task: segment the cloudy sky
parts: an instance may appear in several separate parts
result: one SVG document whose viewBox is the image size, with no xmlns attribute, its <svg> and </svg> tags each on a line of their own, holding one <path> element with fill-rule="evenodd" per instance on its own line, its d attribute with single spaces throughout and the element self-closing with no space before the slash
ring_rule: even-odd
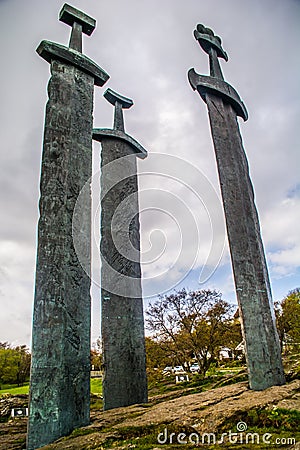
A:
<svg viewBox="0 0 300 450">
<path fill-rule="evenodd" d="M 126 131 L 138 140 L 149 152 L 148 159 L 139 162 L 141 219 L 145 303 L 157 293 L 184 286 L 191 289 L 216 288 L 233 304 L 235 299 L 214 155 L 205 104 L 191 88 L 187 80 L 187 72 L 192 66 L 200 74 L 208 74 L 208 58 L 193 38 L 193 31 L 197 23 L 203 23 L 221 37 L 230 61 L 221 61 L 225 79 L 237 89 L 247 108 L 250 120 L 239 122 L 249 162 L 272 284 L 274 300 L 281 300 L 289 290 L 299 286 L 300 242 L 299 227 L 300 217 L 299 142 L 300 104 L 299 97 L 300 55 L 298 49 L 300 33 L 300 0 L 255 0 L 244 2 L 237 0 L 130 0 L 126 1 L 74 0 L 70 3 L 97 19 L 97 28 L 91 37 L 84 36 L 84 52 L 109 73 L 110 79 L 104 87 L 95 89 L 94 127 L 111 127 L 113 108 L 102 97 L 105 88 L 109 87 L 134 100 L 135 106 L 125 112 Z M 0 122 L 1 132 L 0 197 L 1 211 L 0 234 L 0 341 L 30 344 L 36 248 L 40 168 L 45 104 L 47 100 L 46 88 L 49 77 L 49 65 L 36 54 L 35 49 L 43 38 L 67 45 L 70 31 L 68 26 L 57 20 L 63 1 L 17 0 L 0 0 L 0 28 L 2 47 L 0 79 Z M 96 248 L 99 236 L 95 214 L 94 222 L 93 299 L 93 341 L 99 334 L 99 267 Z M 97 182 L 100 147 L 94 144 L 94 174 Z M 97 211 L 97 197 L 93 203 Z"/>
</svg>

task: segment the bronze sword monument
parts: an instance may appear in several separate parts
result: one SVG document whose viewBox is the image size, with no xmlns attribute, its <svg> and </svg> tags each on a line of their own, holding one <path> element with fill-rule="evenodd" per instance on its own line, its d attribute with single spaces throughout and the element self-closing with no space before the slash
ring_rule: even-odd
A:
<svg viewBox="0 0 300 450">
<path fill-rule="evenodd" d="M 38 227 L 38 241 L 32 339 L 32 360 L 30 390 L 30 408 L 27 441 L 27 450 L 39 448 L 70 432 L 75 428 L 89 424 L 90 417 L 90 275 L 82 268 L 74 248 L 72 234 L 72 221 L 74 209 L 78 195 L 92 175 L 92 121 L 94 84 L 101 87 L 109 78 L 105 71 L 82 53 L 82 32 L 90 35 L 95 27 L 95 20 L 65 3 L 60 13 L 60 20 L 72 27 L 69 47 L 43 40 L 37 49 L 38 54 L 50 63 L 51 77 L 48 86 L 48 100 L 46 108 L 40 189 L 40 215 Z M 91 225 L 91 200 L 89 191 L 79 212 L 81 224 L 80 236 L 86 267 L 90 267 Z"/>
<path fill-rule="evenodd" d="M 222 48 L 221 39 L 209 29 L 200 24 L 193 34 L 202 48 L 209 56 L 210 76 L 198 75 L 193 68 L 188 73 L 189 81 L 193 89 L 198 92 L 207 105 L 219 176 L 236 289 L 245 344 L 250 387 L 254 390 L 262 390 L 274 385 L 281 385 L 285 383 L 280 347 L 275 321 L 268 271 L 262 242 L 258 215 L 255 204 L 252 184 L 249 174 L 248 164 L 241 137 L 237 120 L 237 115 L 247 120 L 247 111 L 234 88 L 224 80 L 218 58 L 228 59 L 226 52 Z"/>
<path fill-rule="evenodd" d="M 122 96 L 108 88 L 104 95 L 107 100 L 115 106 L 114 125 L 113 129 L 93 129 L 93 139 L 101 142 L 101 239 L 101 312 L 104 365 L 103 394 L 105 410 L 128 405 L 147 402 L 147 384 L 145 354 L 145 344 L 140 260 L 140 243 L 137 164 L 136 157 L 144 159 L 147 155 L 146 150 L 134 139 L 125 133 L 122 108 L 130 108 L 133 104 L 132 100 Z"/>
</svg>

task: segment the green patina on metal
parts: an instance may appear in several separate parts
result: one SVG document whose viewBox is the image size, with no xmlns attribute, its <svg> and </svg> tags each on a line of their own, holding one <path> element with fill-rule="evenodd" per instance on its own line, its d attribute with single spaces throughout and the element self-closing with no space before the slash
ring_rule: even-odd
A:
<svg viewBox="0 0 300 450">
<path fill-rule="evenodd" d="M 247 161 L 237 120 L 237 114 L 247 121 L 248 115 L 246 109 L 237 92 L 224 80 L 218 58 L 229 60 L 222 47 L 221 39 L 214 35 L 213 31 L 199 24 L 193 34 L 203 50 L 209 55 L 210 71 L 210 76 L 198 75 L 193 68 L 187 73 L 192 88 L 198 92 L 207 105 L 219 176 L 236 289 L 245 344 L 250 387 L 255 390 L 262 390 L 274 385 L 281 385 L 285 383 L 279 340 L 277 333 L 269 277 L 261 235 L 258 215 L 254 200 L 254 194 Z"/>
<path fill-rule="evenodd" d="M 62 20 L 73 27 L 71 35 L 69 48 L 53 43 L 43 41 L 38 48 L 38 53 L 50 63 L 51 77 L 48 86 L 49 97 L 46 108 L 40 187 L 40 215 L 38 227 L 38 241 L 32 339 L 32 362 L 30 388 L 30 409 L 28 425 L 27 450 L 39 448 L 69 433 L 74 429 L 88 424 L 90 419 L 90 319 L 91 312 L 90 297 L 90 273 L 83 268 L 74 247 L 72 232 L 72 219 L 78 195 L 92 174 L 92 132 L 94 84 L 103 85 L 108 78 L 107 74 L 92 61 L 80 53 L 82 46 L 82 31 L 90 35 L 95 26 L 95 20 L 65 4 L 61 13 Z M 90 268 L 91 216 L 91 203 L 90 192 L 87 192 L 79 212 L 81 225 L 81 246 L 84 250 L 85 258 L 85 268 Z"/>
<path fill-rule="evenodd" d="M 133 104 L 132 100 L 122 96 L 108 88 L 104 95 L 109 102 L 115 106 L 114 129 L 93 129 L 93 139 L 100 141 L 102 149 L 101 168 L 101 252 L 101 288 L 102 334 L 104 361 L 103 393 L 105 410 L 128 405 L 147 402 L 147 385 L 145 351 L 144 327 L 140 259 L 140 238 L 137 167 L 136 157 L 145 158 L 148 154 L 141 145 L 125 132 L 122 108 L 130 108 Z"/>
</svg>

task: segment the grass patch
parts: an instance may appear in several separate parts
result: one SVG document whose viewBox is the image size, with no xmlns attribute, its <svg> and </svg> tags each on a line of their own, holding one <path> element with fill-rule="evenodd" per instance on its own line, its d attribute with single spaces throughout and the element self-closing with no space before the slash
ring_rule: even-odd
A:
<svg viewBox="0 0 300 450">
<path fill-rule="evenodd" d="M 226 430 L 235 428 L 237 422 L 245 422 L 248 427 L 265 428 L 274 430 L 291 431 L 298 431 L 300 420 L 300 411 L 296 410 L 292 410 L 281 408 L 274 407 L 271 409 L 264 408 L 258 409 L 254 409 L 238 414 L 232 419 L 232 418 L 223 425 L 222 430 Z"/>
<path fill-rule="evenodd" d="M 230 372 L 224 371 L 226 373 L 222 373 L 218 371 L 214 371 L 213 373 L 208 373 L 204 379 L 202 375 L 195 373 L 189 375 L 190 381 L 176 384 L 175 381 L 175 375 L 163 376 L 159 374 L 155 376 L 151 376 L 148 387 L 149 389 L 149 397 L 169 393 L 174 393 L 175 397 L 177 392 L 181 396 L 205 391 L 219 387 L 234 384 L 238 382 L 245 381 L 249 378 L 244 368 L 239 367 L 234 369 Z"/>
<path fill-rule="evenodd" d="M 300 434 L 298 427 L 300 416 L 300 412 L 276 408 L 271 409 L 262 409 L 252 410 L 239 415 L 221 427 L 215 435 L 210 436 L 199 433 L 197 438 L 197 430 L 191 427 L 173 423 L 156 425 L 152 425 L 141 427 L 126 427 L 116 430 L 102 430 L 105 431 L 113 431 L 112 435 L 107 438 L 101 445 L 103 449 L 124 448 L 137 448 L 141 450 L 152 450 L 154 447 L 164 449 L 172 448 L 174 450 L 185 448 L 189 449 L 202 448 L 209 450 L 215 450 L 245 448 L 250 448 L 254 450 L 271 448 L 288 448 L 300 439 Z M 247 430 L 242 433 L 237 431 L 236 425 L 240 421 L 244 421 L 248 426 Z M 227 433 L 227 435 L 221 439 L 223 433 Z M 184 444 L 177 439 L 186 441 Z M 192 436 L 192 442 L 188 439 Z"/>
<path fill-rule="evenodd" d="M 88 435 L 97 432 L 95 429 L 91 428 L 80 428 L 73 430 L 73 431 L 66 439 L 66 440 L 70 438 L 74 438 L 75 437 Z"/>
<path fill-rule="evenodd" d="M 22 386 L 12 385 L 3 385 L 1 390 L 0 391 L 0 396 L 6 394 L 17 395 L 24 394 L 28 394 L 29 392 L 29 383 L 27 383 Z M 95 394 L 102 395 L 102 380 L 99 378 L 92 378 L 91 381 L 91 393 Z"/>
<path fill-rule="evenodd" d="M 252 423 L 258 427 L 266 427 L 275 429 L 279 429 L 287 431 L 294 431 L 298 429 L 300 421 L 300 411 L 274 407 L 275 408 L 269 409 L 265 409 L 254 411 L 249 411 L 248 416 Z"/>
<path fill-rule="evenodd" d="M 94 394 L 102 395 L 102 379 L 100 378 L 91 378 L 90 383 L 91 393 Z"/>
<path fill-rule="evenodd" d="M 237 433 L 237 423 L 242 422 L 248 425 L 246 431 L 242 434 L 244 444 L 248 433 L 249 438 L 248 445 L 251 444 L 251 449 L 270 448 L 271 445 L 280 448 L 289 447 L 299 441 L 300 437 L 299 427 L 300 419 L 300 411 L 294 410 L 289 410 L 275 407 L 271 409 L 255 409 L 239 414 L 227 421 L 220 429 L 220 434 L 223 432 L 227 432 Z M 227 440 L 222 447 L 230 448 L 231 443 Z"/>
<path fill-rule="evenodd" d="M 2 386 L 2 388 L 0 391 L 0 396 L 2 395 L 9 394 L 13 395 L 28 394 L 29 392 L 29 383 L 27 383 L 22 386 L 18 387 L 17 385 L 8 385 Z"/>
<path fill-rule="evenodd" d="M 113 449 L 111 448 L 122 446 L 122 448 L 137 448 L 143 450 L 148 450 L 152 449 L 157 443 L 157 436 L 160 431 L 156 425 L 146 425 L 148 426 L 134 427 L 124 427 L 117 430 L 112 430 L 113 432 L 112 436 L 108 437 L 102 445 L 102 449 L 103 448 Z"/>
<path fill-rule="evenodd" d="M 90 410 L 93 411 L 102 411 L 103 407 L 103 400 L 97 396 L 92 394 L 90 400 Z"/>
</svg>

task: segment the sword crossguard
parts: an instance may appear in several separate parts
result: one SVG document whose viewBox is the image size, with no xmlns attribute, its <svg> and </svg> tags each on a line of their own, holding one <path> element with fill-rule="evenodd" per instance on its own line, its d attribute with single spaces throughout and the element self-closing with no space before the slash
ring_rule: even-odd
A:
<svg viewBox="0 0 300 450">
<path fill-rule="evenodd" d="M 64 23 L 72 27 L 72 30 L 70 38 L 69 47 L 74 50 L 82 52 L 82 32 L 90 36 L 94 30 L 96 26 L 96 20 L 79 10 L 65 3 L 61 10 L 59 14 L 59 20 Z"/>
<path fill-rule="evenodd" d="M 115 106 L 114 123 L 114 129 L 119 130 L 125 132 L 123 114 L 123 109 L 129 109 L 132 105 L 133 107 L 133 100 L 130 99 L 119 94 L 112 90 L 113 89 L 108 88 L 103 95 L 111 104 Z"/>
</svg>

